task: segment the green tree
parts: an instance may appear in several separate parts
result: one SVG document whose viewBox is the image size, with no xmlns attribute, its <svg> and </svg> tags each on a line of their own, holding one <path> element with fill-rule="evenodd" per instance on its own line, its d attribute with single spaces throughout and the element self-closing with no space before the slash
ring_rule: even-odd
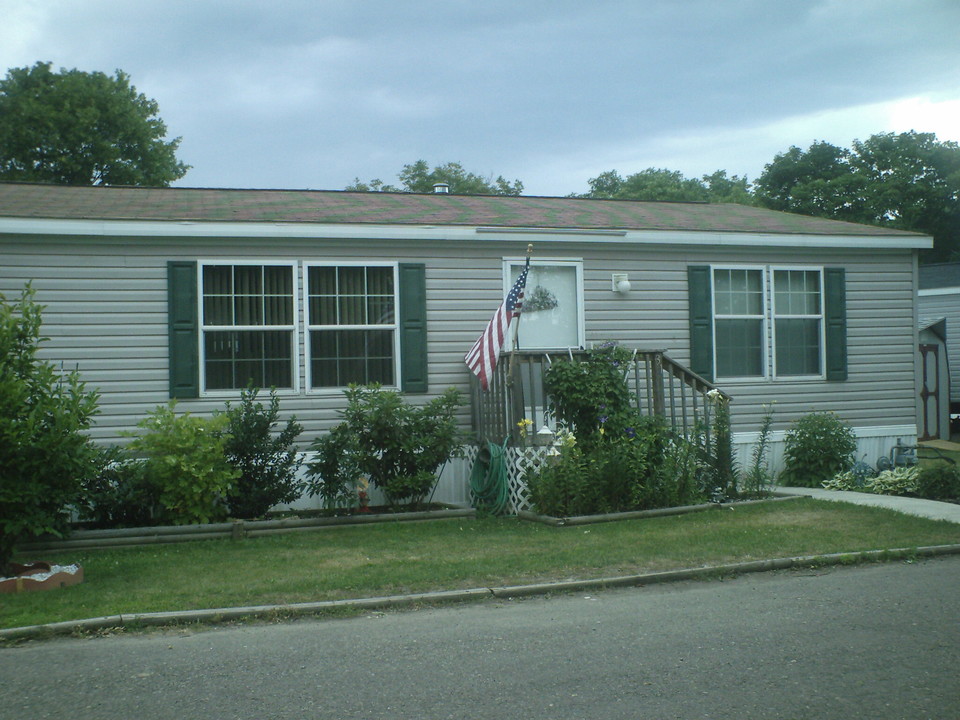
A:
<svg viewBox="0 0 960 720">
<path fill-rule="evenodd" d="M 0 574 L 8 575 L 9 563 L 17 544 L 23 539 L 47 533 L 62 534 L 67 528 L 69 506 L 78 500 L 82 486 L 98 469 L 98 454 L 85 432 L 97 410 L 97 393 L 87 391 L 77 372 L 61 373 L 52 364 L 35 357 L 39 346 L 42 308 L 33 301 L 34 292 L 28 285 L 17 302 L 9 303 L 0 293 Z"/>
<path fill-rule="evenodd" d="M 624 178 L 615 170 L 606 171 L 588 181 L 590 191 L 580 197 L 600 199 L 616 199 L 648 201 L 701 202 L 754 204 L 747 178 L 736 176 L 728 177 L 726 171 L 718 170 L 710 175 L 704 175 L 702 179 L 688 178 L 678 171 L 659 168 L 649 168 Z"/>
<path fill-rule="evenodd" d="M 181 138 L 164 141 L 167 129 L 158 115 L 158 104 L 135 90 L 126 74 L 118 69 L 112 77 L 100 72 L 87 73 L 76 69 L 53 72 L 50 63 L 37 63 L 32 67 L 12 68 L 0 82 L 0 180 L 80 185 L 114 185 L 165 186 L 184 175 L 189 168 L 174 156 Z"/>
<path fill-rule="evenodd" d="M 459 162 L 449 162 L 431 169 L 426 161 L 420 160 L 412 164 L 405 165 L 399 174 L 400 186 L 389 185 L 378 179 L 365 183 L 356 178 L 354 183 L 345 189 L 349 191 L 370 191 L 424 193 L 434 193 L 434 184 L 447 183 L 450 193 L 458 195 L 492 195 L 519 196 L 523 190 L 523 183 L 519 180 L 515 180 L 511 183 L 501 176 L 495 178 L 482 176 L 466 171 Z"/>
<path fill-rule="evenodd" d="M 898 134 L 888 133 L 875 134 L 864 141 L 855 140 L 851 149 L 841 148 L 825 142 L 814 142 L 806 152 L 795 146 L 775 157 L 755 184 L 756 198 L 761 205 L 779 210 L 924 233 L 934 236 L 934 249 L 923 256 L 924 261 L 942 261 L 957 258 L 960 253 L 960 146 L 954 141 L 939 142 L 934 134 L 910 132 Z"/>
</svg>

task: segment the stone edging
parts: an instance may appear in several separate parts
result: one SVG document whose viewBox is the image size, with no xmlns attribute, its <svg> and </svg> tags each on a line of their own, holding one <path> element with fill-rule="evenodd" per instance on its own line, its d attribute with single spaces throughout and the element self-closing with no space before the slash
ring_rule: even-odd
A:
<svg viewBox="0 0 960 720">
<path fill-rule="evenodd" d="M 164 612 L 118 615 L 14 628 L 0 629 L 0 641 L 39 638 L 112 628 L 136 628 L 184 623 L 215 623 L 234 620 L 279 617 L 296 617 L 313 615 L 337 609 L 375 609 L 407 607 L 423 603 L 460 602 L 492 598 L 507 598 L 622 587 L 635 587 L 663 583 L 805 567 L 818 567 L 960 554 L 960 545 L 944 545 L 782 558 L 616 577 L 449 591 L 283 605 L 254 606 L 173 612 Z"/>
</svg>

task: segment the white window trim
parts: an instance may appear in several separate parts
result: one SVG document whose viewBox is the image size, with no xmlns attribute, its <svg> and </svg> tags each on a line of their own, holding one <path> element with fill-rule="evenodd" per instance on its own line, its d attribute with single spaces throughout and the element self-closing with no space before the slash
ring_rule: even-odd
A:
<svg viewBox="0 0 960 720">
<path fill-rule="evenodd" d="M 198 348 L 200 397 L 235 397 L 243 389 L 228 389 L 206 390 L 206 381 L 205 332 L 212 331 L 234 330 L 238 331 L 275 329 L 280 330 L 292 330 L 292 388 L 277 388 L 277 395 L 294 395 L 300 393 L 299 310 L 297 306 L 299 294 L 298 283 L 298 265 L 297 261 L 281 260 L 212 258 L 214 259 L 197 259 L 197 320 L 200 333 Z M 205 325 L 204 320 L 203 272 L 205 266 L 286 266 L 292 269 L 293 324 L 284 326 L 231 326 Z"/>
<path fill-rule="evenodd" d="M 530 260 L 531 267 L 543 266 L 552 267 L 571 267 L 575 269 L 576 287 L 577 328 L 578 342 L 574 349 L 585 347 L 585 328 L 583 270 L 583 258 L 555 257 L 540 257 Z M 503 292 L 501 296 L 505 298 L 513 285 L 511 269 L 516 266 L 524 266 L 527 257 L 504 257 L 502 263 Z M 510 336 L 505 343 L 503 351 L 509 351 L 513 349 L 514 336 L 512 330 Z M 570 348 L 560 346 L 545 348 L 522 348 L 522 350 L 566 350 Z M 522 312 L 519 320 L 522 324 Z"/>
<path fill-rule="evenodd" d="M 825 309 L 824 266 L 778 265 L 769 266 L 770 286 L 770 351 L 772 359 L 773 379 L 778 380 L 824 380 L 826 376 L 826 358 Z M 820 374 L 796 375 L 781 375 L 777 374 L 776 353 L 776 319 L 793 319 L 819 319 L 819 365 L 821 370 Z M 817 272 L 819 277 L 820 311 L 819 315 L 807 315 L 777 314 L 776 309 L 776 290 L 775 275 L 776 271 L 790 271 Z"/>
<path fill-rule="evenodd" d="M 393 329 L 393 359 L 395 384 L 382 386 L 390 390 L 399 390 L 401 366 L 400 360 L 399 301 L 399 261 L 382 261 L 329 259 L 331 260 L 303 261 L 302 266 L 301 298 L 304 333 L 305 393 L 313 395 L 341 395 L 345 387 L 313 387 L 310 345 L 310 330 L 336 329 L 343 330 L 376 328 L 381 329 Z M 309 289 L 308 275 L 310 267 L 349 267 L 392 267 L 393 275 L 394 301 L 394 323 L 390 325 L 343 325 L 337 326 L 313 325 L 310 318 Z"/>
<path fill-rule="evenodd" d="M 717 348 L 716 323 L 718 319 L 756 318 L 758 316 L 732 315 L 718 315 L 716 311 L 716 298 L 714 278 L 714 270 L 757 270 L 761 271 L 763 304 L 762 331 L 762 376 L 721 376 L 717 373 L 717 379 L 727 383 L 742 383 L 762 381 L 800 382 L 821 381 L 826 379 L 826 337 L 824 271 L 824 265 L 772 265 L 734 264 L 716 264 L 710 266 L 710 289 L 713 343 L 713 367 L 717 368 Z M 774 272 L 780 270 L 818 272 L 820 277 L 820 363 L 821 373 L 814 375 L 778 375 L 776 368 L 776 325 L 775 320 L 796 317 L 809 318 L 815 316 L 805 315 L 776 315 L 775 310 L 775 301 Z"/>
</svg>

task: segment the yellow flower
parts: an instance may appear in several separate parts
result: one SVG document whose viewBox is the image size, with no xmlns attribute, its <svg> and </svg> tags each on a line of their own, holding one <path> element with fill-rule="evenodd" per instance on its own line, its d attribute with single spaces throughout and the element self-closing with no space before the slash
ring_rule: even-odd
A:
<svg viewBox="0 0 960 720">
<path fill-rule="evenodd" d="M 519 429 L 520 435 L 522 438 L 526 438 L 528 430 L 533 424 L 533 421 L 527 418 L 525 418 L 517 422 L 517 425 Z"/>
</svg>

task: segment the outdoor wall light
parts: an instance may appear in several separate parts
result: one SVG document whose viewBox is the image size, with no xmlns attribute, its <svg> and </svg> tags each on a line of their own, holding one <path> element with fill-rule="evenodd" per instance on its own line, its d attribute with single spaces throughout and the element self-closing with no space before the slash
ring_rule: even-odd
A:
<svg viewBox="0 0 960 720">
<path fill-rule="evenodd" d="M 612 273 L 612 290 L 622 295 L 625 295 L 629 293 L 631 289 L 631 284 L 628 277 L 628 274 L 624 273 Z"/>
<path fill-rule="evenodd" d="M 536 433 L 536 444 L 539 446 L 545 446 L 552 445 L 554 441 L 554 434 L 547 425 L 543 425 L 540 430 Z"/>
</svg>

